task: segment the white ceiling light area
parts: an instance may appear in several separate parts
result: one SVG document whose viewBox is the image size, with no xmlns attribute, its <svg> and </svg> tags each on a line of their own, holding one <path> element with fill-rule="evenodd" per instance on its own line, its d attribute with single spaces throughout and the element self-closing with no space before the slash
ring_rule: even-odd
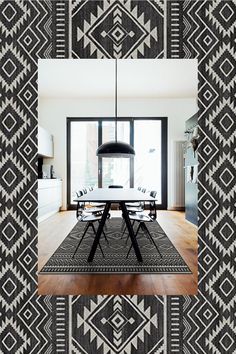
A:
<svg viewBox="0 0 236 354">
<path fill-rule="evenodd" d="M 118 98 L 196 98 L 198 82 L 197 75 L 197 59 L 118 59 Z M 115 59 L 40 59 L 38 62 L 38 94 L 40 98 L 114 98 L 115 90 Z"/>
</svg>

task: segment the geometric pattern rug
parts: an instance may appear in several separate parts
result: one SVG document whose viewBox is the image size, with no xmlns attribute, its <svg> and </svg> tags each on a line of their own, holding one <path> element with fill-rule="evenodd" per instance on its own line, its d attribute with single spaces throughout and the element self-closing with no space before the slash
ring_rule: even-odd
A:
<svg viewBox="0 0 236 354">
<path fill-rule="evenodd" d="M 122 222 L 122 218 L 114 218 L 107 222 L 105 231 L 109 245 L 102 236 L 100 243 L 105 256 L 105 259 L 98 247 L 93 262 L 87 262 L 87 258 L 91 248 L 94 238 L 94 234 L 90 227 L 86 234 L 74 258 L 72 257 L 76 247 L 83 233 L 85 223 L 78 222 L 69 234 L 64 240 L 51 257 L 41 271 L 41 273 L 114 273 L 182 273 L 192 273 L 182 258 L 165 233 L 157 222 L 149 223 L 147 226 L 162 255 L 162 259 L 153 244 L 141 230 L 139 233 L 137 239 L 141 252 L 143 258 L 143 262 L 138 262 L 133 249 L 131 251 L 128 258 L 125 258 L 130 247 L 130 240 L 126 243 L 127 233 L 121 238 L 122 233 L 121 228 Z"/>
</svg>

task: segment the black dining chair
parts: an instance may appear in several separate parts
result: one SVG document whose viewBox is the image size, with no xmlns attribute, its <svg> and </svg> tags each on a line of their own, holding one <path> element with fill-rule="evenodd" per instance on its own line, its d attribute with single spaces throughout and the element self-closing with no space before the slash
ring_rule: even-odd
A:
<svg viewBox="0 0 236 354">
<path fill-rule="evenodd" d="M 134 226 L 135 221 L 139 223 L 137 230 L 135 234 L 136 238 L 139 232 L 141 228 L 142 231 L 143 229 L 144 234 L 146 234 L 150 241 L 154 245 L 158 252 L 161 258 L 162 258 L 162 256 L 159 249 L 146 225 L 146 223 L 148 223 L 156 221 L 157 215 L 156 206 L 156 202 L 154 201 L 150 201 L 149 204 L 149 213 L 148 215 L 143 212 L 139 213 L 133 213 L 129 215 L 131 221 L 132 219 L 133 223 Z M 157 193 L 156 191 L 151 191 L 149 195 L 155 198 Z M 127 259 L 132 248 L 132 243 L 127 254 Z"/>
<path fill-rule="evenodd" d="M 103 213 L 105 205 L 105 203 L 90 203 L 87 205 L 86 206 L 85 202 L 80 202 L 78 199 L 77 201 L 76 216 L 78 219 L 78 215 L 79 217 L 81 211 L 93 214 L 97 214 L 101 215 Z M 81 190 L 77 192 L 76 193 L 77 198 L 79 198 L 84 195 L 84 191 Z"/>
<path fill-rule="evenodd" d="M 72 257 L 73 259 L 75 255 L 84 238 L 86 234 L 90 227 L 93 231 L 95 236 L 96 236 L 96 231 L 94 225 L 95 222 L 100 222 L 102 217 L 102 214 L 100 213 L 91 213 L 90 211 L 91 207 L 89 210 L 89 211 L 84 209 L 84 203 L 79 203 L 78 201 L 78 204 L 76 214 L 78 221 L 86 223 L 82 236 L 76 248 Z M 109 243 L 107 239 L 106 235 L 103 230 L 102 233 L 103 234 L 106 241 L 109 245 Z M 100 249 L 103 256 L 104 257 L 105 257 L 101 246 L 100 243 L 98 245 Z"/>
<path fill-rule="evenodd" d="M 145 203 L 140 201 L 138 202 L 130 202 L 126 203 L 126 206 L 127 210 L 129 213 L 130 214 L 143 212 L 144 211 Z M 125 223 L 124 220 L 123 220 L 121 228 L 122 232 L 121 239 L 122 239 L 124 235 L 127 228 Z M 146 191 L 146 189 L 141 187 L 138 187 L 138 190 L 143 192 L 144 194 Z M 133 228 L 133 226 L 135 222 L 134 220 L 131 224 Z"/>
<path fill-rule="evenodd" d="M 142 202 L 128 202 L 130 203 L 126 203 L 126 207 L 137 208 L 142 208 L 143 204 Z M 141 191 L 144 193 L 146 192 L 146 189 L 141 187 L 136 188 L 138 189 L 136 190 Z M 141 211 L 143 210 L 138 210 Z"/>
</svg>

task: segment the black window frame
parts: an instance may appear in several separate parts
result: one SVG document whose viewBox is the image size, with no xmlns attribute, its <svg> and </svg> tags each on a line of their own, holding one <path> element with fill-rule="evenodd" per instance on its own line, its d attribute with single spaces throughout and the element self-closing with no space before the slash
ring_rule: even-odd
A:
<svg viewBox="0 0 236 354">
<path fill-rule="evenodd" d="M 168 192 L 167 190 L 168 176 L 168 117 L 118 117 L 118 121 L 130 121 L 130 144 L 134 147 L 134 120 L 156 120 L 161 121 L 161 142 L 162 154 L 161 158 L 162 174 L 162 181 L 161 179 L 162 187 L 162 203 L 157 205 L 157 209 L 162 210 L 166 210 L 168 202 Z M 73 122 L 94 121 L 98 122 L 98 146 L 102 144 L 102 121 L 114 121 L 114 118 L 106 117 L 101 118 L 97 117 L 67 117 L 67 139 L 66 143 L 67 149 L 67 210 L 74 210 L 76 207 L 76 205 L 70 203 L 71 187 L 70 183 L 71 177 L 71 153 L 70 149 L 71 145 L 71 123 Z M 130 158 L 130 188 L 134 187 L 134 159 Z M 98 158 L 98 187 L 101 187 L 102 175 L 102 158 Z"/>
</svg>

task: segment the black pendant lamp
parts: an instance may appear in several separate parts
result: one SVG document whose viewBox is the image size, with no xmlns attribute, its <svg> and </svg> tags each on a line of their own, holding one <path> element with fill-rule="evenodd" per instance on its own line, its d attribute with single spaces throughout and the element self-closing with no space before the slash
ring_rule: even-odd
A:
<svg viewBox="0 0 236 354">
<path fill-rule="evenodd" d="M 115 141 L 106 142 L 98 147 L 96 154 L 98 157 L 115 158 L 129 158 L 134 156 L 135 152 L 132 146 L 126 143 L 119 141 L 117 141 L 117 60 L 116 58 L 115 73 Z"/>
</svg>

